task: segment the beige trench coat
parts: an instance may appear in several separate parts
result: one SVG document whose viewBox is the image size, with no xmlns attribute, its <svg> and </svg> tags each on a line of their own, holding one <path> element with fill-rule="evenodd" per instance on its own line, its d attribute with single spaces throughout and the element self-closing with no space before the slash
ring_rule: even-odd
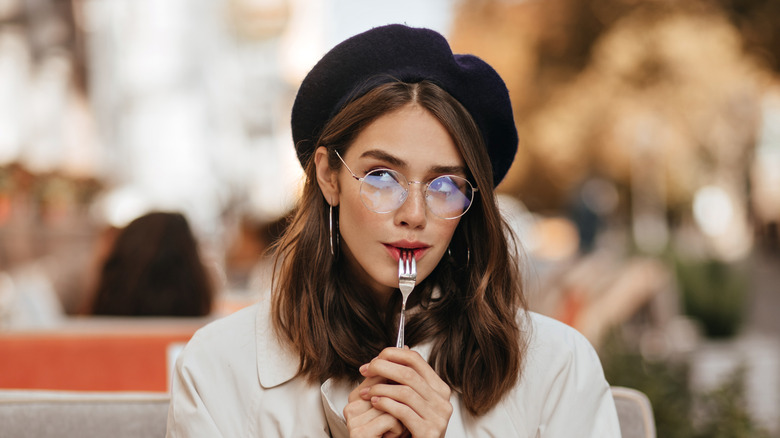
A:
<svg viewBox="0 0 780 438">
<path fill-rule="evenodd" d="M 278 342 L 271 329 L 268 300 L 264 301 L 209 324 L 196 333 L 178 357 L 172 382 L 167 437 L 348 437 L 342 413 L 350 388 L 340 388 L 329 381 L 321 386 L 310 384 L 296 374 L 299 359 L 293 352 Z M 602 438 L 621 437 L 614 402 L 595 351 L 585 338 L 572 328 L 554 320 L 534 313 L 524 314 L 525 324 L 533 324 L 524 372 L 518 384 L 494 409 L 479 418 L 470 415 L 454 392 L 451 400 L 454 410 L 447 431 L 446 437 L 585 437 Z M 427 348 L 414 348 L 427 358 Z"/>
</svg>

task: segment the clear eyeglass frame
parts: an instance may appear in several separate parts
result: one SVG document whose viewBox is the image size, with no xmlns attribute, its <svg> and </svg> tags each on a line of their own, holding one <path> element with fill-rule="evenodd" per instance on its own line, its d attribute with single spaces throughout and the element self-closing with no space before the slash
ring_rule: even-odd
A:
<svg viewBox="0 0 780 438">
<path fill-rule="evenodd" d="M 469 210 L 474 199 L 474 194 L 479 189 L 473 186 L 468 179 L 455 175 L 440 175 L 427 183 L 420 181 L 410 181 L 400 172 L 386 168 L 379 168 L 368 171 L 364 177 L 357 176 L 346 163 L 337 150 L 333 149 L 336 155 L 349 172 L 353 178 L 361 183 L 360 190 L 361 201 L 368 210 L 381 214 L 391 213 L 401 207 L 408 197 L 410 184 L 425 184 L 423 193 L 426 206 L 431 213 L 445 220 L 453 220 L 465 215 Z M 380 175 L 384 173 L 388 174 L 392 177 L 386 182 L 387 193 L 396 193 L 389 190 L 399 190 L 397 199 L 384 199 L 375 203 L 387 204 L 386 208 L 378 208 L 372 205 L 372 194 L 365 190 L 365 186 L 370 186 L 378 191 L 382 189 L 367 182 L 373 176 Z M 456 192 L 452 190 L 433 190 L 440 200 L 431 195 L 432 191 L 431 186 L 440 186 L 448 188 L 458 188 L 457 192 L 463 196 L 461 208 L 452 208 L 452 214 L 448 214 L 436 207 L 447 202 L 453 202 L 454 207 L 458 205 L 451 195 Z"/>
</svg>

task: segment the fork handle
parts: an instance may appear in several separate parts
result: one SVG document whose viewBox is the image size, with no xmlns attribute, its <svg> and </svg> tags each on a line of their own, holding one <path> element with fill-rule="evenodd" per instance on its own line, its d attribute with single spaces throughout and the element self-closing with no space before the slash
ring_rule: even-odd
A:
<svg viewBox="0 0 780 438">
<path fill-rule="evenodd" d="M 397 340 L 396 345 L 397 348 L 404 348 L 404 338 L 405 316 L 405 302 L 402 305 L 399 322 L 399 327 Z"/>
</svg>

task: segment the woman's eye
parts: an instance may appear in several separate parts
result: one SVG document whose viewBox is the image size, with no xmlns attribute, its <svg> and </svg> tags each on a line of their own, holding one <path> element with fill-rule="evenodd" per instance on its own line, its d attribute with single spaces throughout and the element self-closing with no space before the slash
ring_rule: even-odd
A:
<svg viewBox="0 0 780 438">
<path fill-rule="evenodd" d="M 369 171 L 365 178 L 365 181 L 372 185 L 379 187 L 388 187 L 403 186 L 402 177 L 396 172 L 389 169 L 377 169 Z"/>
<path fill-rule="evenodd" d="M 447 194 L 455 190 L 455 185 L 450 178 L 446 177 L 439 177 L 432 181 L 430 185 L 430 189 L 436 192 L 441 193 Z"/>
<path fill-rule="evenodd" d="M 393 179 L 393 172 L 387 169 L 376 169 L 368 171 L 370 172 L 368 173 L 373 177 L 378 179 L 385 180 Z"/>
</svg>

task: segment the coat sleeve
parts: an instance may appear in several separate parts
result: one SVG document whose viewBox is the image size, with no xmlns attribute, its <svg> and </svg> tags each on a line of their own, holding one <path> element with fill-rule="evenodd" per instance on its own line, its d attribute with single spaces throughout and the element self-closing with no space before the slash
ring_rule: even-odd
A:
<svg viewBox="0 0 780 438">
<path fill-rule="evenodd" d="M 257 352 L 254 332 L 256 309 L 251 307 L 236 312 L 227 317 L 212 322 L 196 331 L 179 355 L 171 379 L 171 401 L 168 414 L 167 437 L 232 437 L 256 435 L 259 389 L 256 358 Z"/>
<path fill-rule="evenodd" d="M 223 436 L 206 404 L 202 398 L 192 367 L 197 365 L 198 346 L 191 341 L 177 359 L 171 385 L 171 400 L 168 413 L 166 438 L 197 437 L 219 437 Z"/>
<path fill-rule="evenodd" d="M 574 329 L 562 323 L 541 317 L 545 320 L 535 326 L 535 344 L 543 344 L 538 348 L 539 354 L 533 359 L 535 368 L 525 379 L 538 379 L 540 395 L 542 402 L 537 436 L 543 438 L 572 437 L 617 438 L 621 436 L 616 410 L 610 387 L 605 378 L 598 355 L 587 339 Z"/>
</svg>

